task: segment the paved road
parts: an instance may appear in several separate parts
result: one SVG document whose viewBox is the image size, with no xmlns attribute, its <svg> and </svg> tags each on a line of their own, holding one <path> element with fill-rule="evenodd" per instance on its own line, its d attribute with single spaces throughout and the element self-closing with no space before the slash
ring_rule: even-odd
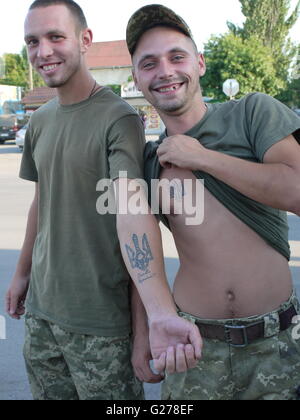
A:
<svg viewBox="0 0 300 420">
<path fill-rule="evenodd" d="M 18 179 L 18 173 L 21 156 L 16 147 L 12 145 L 0 146 L 0 267 L 0 324 L 5 318 L 7 340 L 0 340 L 0 400 L 30 400 L 31 396 L 28 385 L 22 355 L 22 347 L 24 332 L 23 322 L 15 322 L 4 315 L 3 299 L 14 270 L 22 244 L 28 211 L 33 195 L 33 184 Z M 290 214 L 289 219 L 291 229 L 290 236 L 293 255 L 291 266 L 296 287 L 300 296 L 300 219 Z M 170 234 L 164 230 L 164 246 L 168 276 L 171 283 L 175 276 L 178 266 L 178 260 L 176 250 Z M 148 385 L 146 389 L 147 399 L 158 400 L 160 392 L 159 386 Z"/>
</svg>

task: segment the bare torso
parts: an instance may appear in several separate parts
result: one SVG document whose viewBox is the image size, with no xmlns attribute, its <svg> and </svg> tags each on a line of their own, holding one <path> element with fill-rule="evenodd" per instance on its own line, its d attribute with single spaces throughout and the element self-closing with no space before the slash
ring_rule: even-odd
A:
<svg viewBox="0 0 300 420">
<path fill-rule="evenodd" d="M 180 268 L 174 285 L 174 298 L 179 308 L 183 311 L 205 319 L 222 319 L 247 317 L 267 313 L 277 308 L 290 297 L 292 290 L 292 281 L 288 261 L 257 234 L 229 211 L 205 188 L 204 197 L 204 222 L 198 226 L 186 226 L 186 214 L 168 216 L 169 223 L 173 233 L 180 259 Z M 196 179 L 192 172 L 179 169 L 172 168 L 163 170 L 161 177 L 170 180 L 175 178 L 183 180 L 192 179 L 195 183 L 200 181 Z M 171 207 L 175 203 L 172 199 Z"/>
</svg>

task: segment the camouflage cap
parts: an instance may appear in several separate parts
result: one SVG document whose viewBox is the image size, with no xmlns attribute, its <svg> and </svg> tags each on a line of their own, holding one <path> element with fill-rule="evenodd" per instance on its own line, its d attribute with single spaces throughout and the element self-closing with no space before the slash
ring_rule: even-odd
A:
<svg viewBox="0 0 300 420">
<path fill-rule="evenodd" d="M 130 54 L 133 55 L 136 49 L 138 43 L 142 35 L 148 30 L 161 25 L 172 27 L 180 31 L 193 40 L 193 37 L 190 29 L 184 20 L 173 11 L 165 6 L 157 4 L 153 4 L 140 8 L 130 19 L 127 28 L 127 32 L 126 36 L 127 44 Z"/>
</svg>

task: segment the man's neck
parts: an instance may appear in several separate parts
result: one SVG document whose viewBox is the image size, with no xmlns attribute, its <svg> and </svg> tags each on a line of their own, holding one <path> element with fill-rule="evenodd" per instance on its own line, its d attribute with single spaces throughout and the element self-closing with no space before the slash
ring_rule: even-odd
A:
<svg viewBox="0 0 300 420">
<path fill-rule="evenodd" d="M 95 81 L 91 75 L 88 71 L 83 71 L 71 77 L 72 78 L 68 83 L 61 87 L 57 88 L 58 95 L 60 104 L 63 105 L 70 105 L 82 102 L 90 97 L 93 89 L 95 86 Z"/>
<path fill-rule="evenodd" d="M 202 98 L 198 102 L 194 103 L 194 105 L 187 110 L 181 114 L 167 115 L 168 114 L 159 113 L 167 129 L 168 136 L 170 136 L 187 133 L 190 130 L 203 119 L 207 111 L 207 107 Z"/>
</svg>

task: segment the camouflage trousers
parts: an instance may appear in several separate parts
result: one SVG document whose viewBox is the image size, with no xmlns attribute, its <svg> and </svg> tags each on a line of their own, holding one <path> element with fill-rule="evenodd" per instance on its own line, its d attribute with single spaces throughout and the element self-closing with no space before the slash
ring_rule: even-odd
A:
<svg viewBox="0 0 300 420">
<path fill-rule="evenodd" d="M 144 394 L 142 384 L 135 378 L 131 362 L 131 340 L 129 336 L 108 338 L 75 334 L 67 332 L 58 326 L 38 318 L 28 313 L 25 318 L 26 334 L 25 339 L 24 354 L 26 366 L 33 396 L 35 400 L 144 400 Z"/>
<path fill-rule="evenodd" d="M 184 374 L 168 375 L 163 385 L 162 400 L 299 400 L 298 391 L 300 384 L 300 349 L 299 324 L 283 332 L 280 332 L 279 319 L 279 313 L 288 309 L 293 305 L 300 315 L 300 305 L 294 293 L 290 300 L 281 306 L 278 310 L 263 316 L 232 320 L 198 320 L 202 323 L 221 325 L 247 325 L 261 321 L 265 321 L 265 338 L 256 341 L 244 348 L 236 348 L 227 343 L 216 340 L 204 339 L 203 357 L 196 368 Z M 182 312 L 181 316 L 194 323 L 199 319 Z M 298 334 L 295 338 L 296 327 Z"/>
</svg>

